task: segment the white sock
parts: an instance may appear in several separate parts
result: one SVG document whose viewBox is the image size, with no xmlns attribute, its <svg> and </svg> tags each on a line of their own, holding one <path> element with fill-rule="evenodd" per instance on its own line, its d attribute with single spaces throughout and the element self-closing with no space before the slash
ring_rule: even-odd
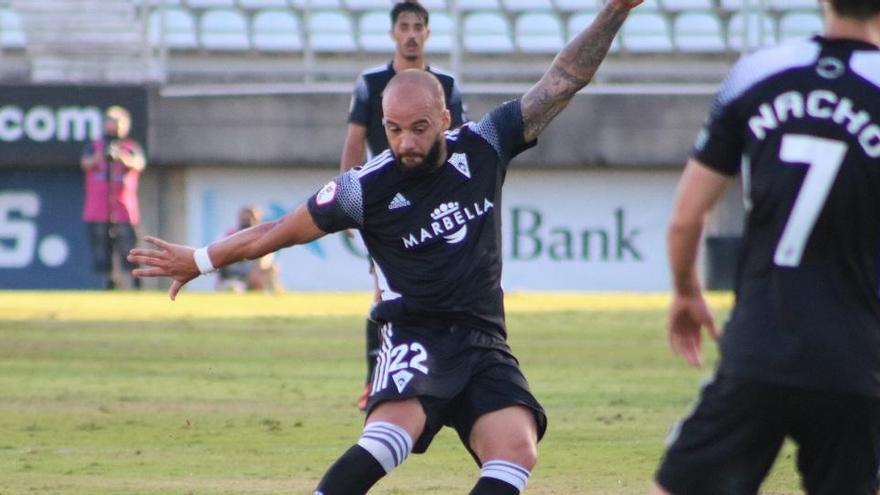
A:
<svg viewBox="0 0 880 495">
<path fill-rule="evenodd" d="M 366 425 L 362 435 L 357 444 L 369 452 L 381 465 L 387 473 L 403 463 L 413 448 L 413 442 L 409 434 L 398 426 L 388 422 L 373 422 Z"/>
<path fill-rule="evenodd" d="M 493 478 L 507 483 L 515 487 L 522 493 L 528 481 L 530 475 L 530 471 L 518 465 L 508 461 L 498 460 L 493 460 L 483 463 L 481 471 L 481 477 Z"/>
</svg>

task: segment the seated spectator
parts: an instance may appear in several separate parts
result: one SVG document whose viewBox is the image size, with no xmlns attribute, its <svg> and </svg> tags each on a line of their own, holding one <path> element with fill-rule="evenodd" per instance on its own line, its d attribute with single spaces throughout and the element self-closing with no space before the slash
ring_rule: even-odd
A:
<svg viewBox="0 0 880 495">
<path fill-rule="evenodd" d="M 237 292 L 242 292 L 250 290 L 263 290 L 278 293 L 285 291 L 279 280 L 279 266 L 274 260 L 274 252 L 255 260 L 245 260 L 220 269 L 216 286 L 217 290 L 229 290 Z M 239 230 L 243 230 L 261 223 L 262 217 L 261 211 L 257 207 L 251 206 L 245 206 L 239 212 L 238 227 L 226 233 L 229 235 Z"/>
</svg>

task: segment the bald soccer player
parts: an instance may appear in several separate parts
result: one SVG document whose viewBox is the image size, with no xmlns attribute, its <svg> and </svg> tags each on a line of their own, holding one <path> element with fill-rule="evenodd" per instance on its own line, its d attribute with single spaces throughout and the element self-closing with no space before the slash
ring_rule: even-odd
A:
<svg viewBox="0 0 880 495">
<path fill-rule="evenodd" d="M 627 15 L 642 0 L 609 0 L 590 27 L 581 32 L 560 52 L 543 78 L 518 100 L 508 101 L 480 119 L 449 133 L 450 119 L 441 84 L 429 73 L 420 69 L 399 72 L 387 87 L 383 101 L 385 129 L 391 149 L 331 181 L 304 204 L 280 220 L 255 226 L 199 249 L 148 238 L 156 250 L 134 249 L 129 258 L 145 267 L 134 271 L 140 277 L 171 277 L 170 297 L 174 298 L 184 284 L 200 275 L 243 259 L 255 259 L 283 247 L 306 243 L 332 232 L 350 228 L 359 229 L 376 265 L 383 295 L 372 316 L 382 324 L 383 340 L 368 404 L 366 422 L 361 438 L 328 469 L 316 488 L 315 495 L 361 495 L 414 452 L 423 453 L 442 426 L 452 426 L 482 470 L 471 495 L 509 495 L 521 493 L 537 460 L 537 444 L 547 425 L 544 410 L 532 394 L 506 341 L 501 280 L 501 190 L 510 160 L 533 145 L 544 128 L 592 78 Z"/>
</svg>

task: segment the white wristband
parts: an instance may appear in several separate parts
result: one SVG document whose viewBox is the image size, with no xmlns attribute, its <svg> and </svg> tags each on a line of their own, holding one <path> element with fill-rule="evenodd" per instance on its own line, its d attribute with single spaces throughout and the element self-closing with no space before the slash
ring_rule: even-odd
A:
<svg viewBox="0 0 880 495">
<path fill-rule="evenodd" d="M 212 263 L 209 255 L 207 247 L 203 247 L 195 250 L 193 254 L 194 260 L 201 274 L 205 275 L 216 271 L 216 269 Z"/>
</svg>

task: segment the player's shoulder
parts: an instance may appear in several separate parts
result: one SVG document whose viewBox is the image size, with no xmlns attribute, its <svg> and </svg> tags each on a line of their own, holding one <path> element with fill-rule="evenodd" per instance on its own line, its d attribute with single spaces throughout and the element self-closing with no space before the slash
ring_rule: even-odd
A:
<svg viewBox="0 0 880 495">
<path fill-rule="evenodd" d="M 359 76 L 359 79 L 370 82 L 381 79 L 393 77 L 393 71 L 388 63 L 368 68 L 362 71 Z"/>
<path fill-rule="evenodd" d="M 367 161 L 362 165 L 354 168 L 346 174 L 352 176 L 350 177 L 363 183 L 381 175 L 382 172 L 392 168 L 395 160 L 393 155 L 389 149 L 386 150 Z"/>
<path fill-rule="evenodd" d="M 731 69 L 719 93 L 719 99 L 721 103 L 726 103 L 734 100 L 756 86 L 774 77 L 792 70 L 812 66 L 818 59 L 822 49 L 820 43 L 813 39 L 805 39 L 792 41 L 771 47 L 763 48 L 743 56 Z"/>
<path fill-rule="evenodd" d="M 876 87 L 880 88 L 880 50 L 865 50 L 854 52 L 850 61 L 850 65 L 854 73 Z"/>
<path fill-rule="evenodd" d="M 452 73 L 445 70 L 432 65 L 428 67 L 428 71 L 436 77 L 442 82 L 455 83 L 455 77 Z"/>
</svg>

